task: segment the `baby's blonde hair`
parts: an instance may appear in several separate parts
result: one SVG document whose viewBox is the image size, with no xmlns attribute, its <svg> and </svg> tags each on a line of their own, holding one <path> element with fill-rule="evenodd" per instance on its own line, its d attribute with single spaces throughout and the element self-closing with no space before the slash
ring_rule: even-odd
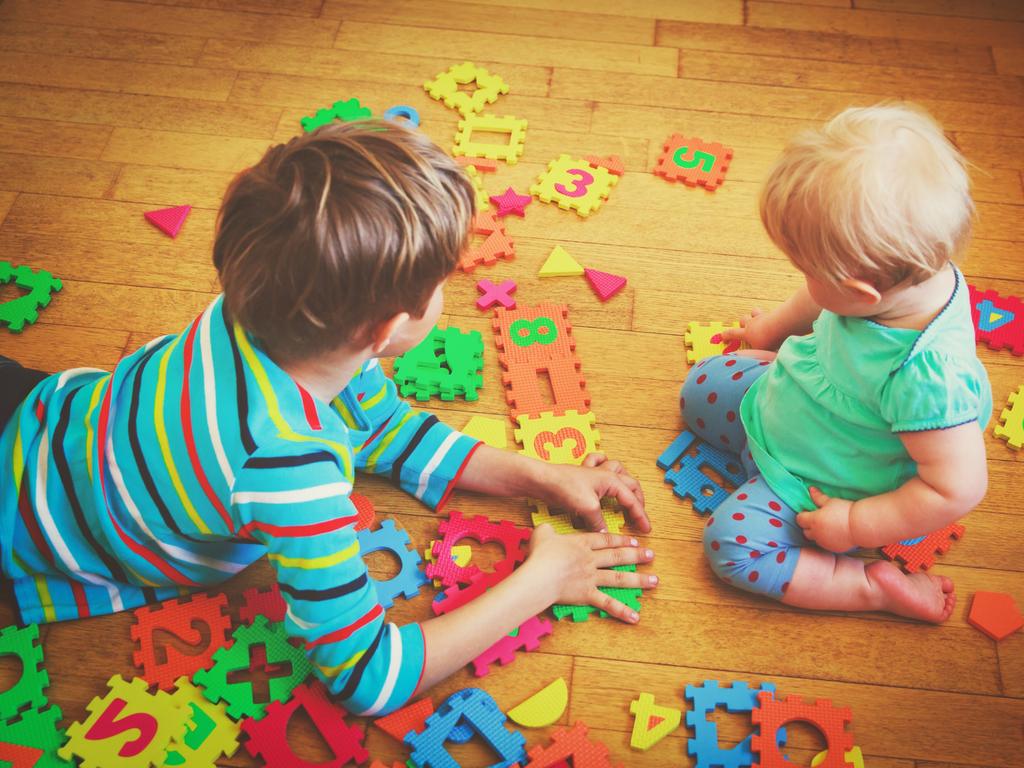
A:
<svg viewBox="0 0 1024 768">
<path fill-rule="evenodd" d="M 870 107 L 845 109 L 820 129 L 805 131 L 790 142 L 770 172 L 760 198 L 761 219 L 772 240 L 802 272 L 834 286 L 847 278 L 863 279 L 883 291 L 907 281 L 913 285 L 929 277 L 962 253 L 969 239 L 974 210 L 965 160 L 926 111 L 914 106 L 883 104 Z"/>
</svg>

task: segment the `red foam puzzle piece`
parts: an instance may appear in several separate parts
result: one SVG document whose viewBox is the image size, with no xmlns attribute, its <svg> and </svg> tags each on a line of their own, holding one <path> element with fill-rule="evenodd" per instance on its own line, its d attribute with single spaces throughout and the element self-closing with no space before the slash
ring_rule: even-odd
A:
<svg viewBox="0 0 1024 768">
<path fill-rule="evenodd" d="M 627 278 L 620 276 L 588 268 L 584 268 L 584 273 L 590 285 L 601 301 L 606 301 L 611 298 L 623 289 L 627 284 Z"/>
<path fill-rule="evenodd" d="M 10 768 L 33 768 L 45 753 L 42 749 L 0 741 L 0 762 L 10 762 Z"/>
<path fill-rule="evenodd" d="M 968 617 L 968 621 L 972 626 L 986 634 L 994 640 L 999 641 L 1019 630 L 1024 624 L 1024 619 L 1011 594 L 979 591 L 974 595 Z"/>
<path fill-rule="evenodd" d="M 525 217 L 525 207 L 534 199 L 529 195 L 519 195 L 512 187 L 508 187 L 505 192 L 500 195 L 493 195 L 489 197 L 490 202 L 497 206 L 497 210 L 494 215 L 497 217 L 504 217 L 510 214 L 514 214 L 520 217 Z"/>
<path fill-rule="evenodd" d="M 613 768 L 608 749 L 604 744 L 588 739 L 588 726 L 583 721 L 577 721 L 571 729 L 559 728 L 551 734 L 551 744 L 547 746 L 539 745 L 528 751 L 529 760 L 524 768 L 557 768 L 562 765 L 570 764 L 575 768 Z M 622 768 L 622 764 L 618 764 L 617 768 Z"/>
<path fill-rule="evenodd" d="M 994 290 L 981 291 L 973 286 L 968 286 L 972 320 L 975 328 L 976 342 L 985 344 L 994 350 L 1007 349 L 1016 356 L 1024 356 L 1024 304 L 1015 296 L 1002 296 Z"/>
<path fill-rule="evenodd" d="M 925 536 L 921 541 L 911 545 L 899 543 L 892 544 L 882 548 L 882 553 L 891 560 L 899 560 L 908 573 L 915 573 L 921 569 L 927 569 L 934 564 L 937 554 L 944 554 L 951 548 L 953 539 L 962 539 L 966 528 L 956 522 Z"/>
<path fill-rule="evenodd" d="M 197 594 L 188 599 L 174 599 L 166 601 L 155 607 L 142 607 L 135 611 L 136 623 L 131 628 L 131 636 L 140 646 L 133 654 L 133 663 L 144 671 L 141 677 L 165 690 L 172 690 L 178 677 L 191 677 L 196 671 L 211 667 L 214 653 L 219 649 L 228 645 L 228 632 L 232 621 L 227 614 L 227 597 L 223 594 L 211 596 Z M 198 650 L 195 654 L 184 654 L 172 645 L 165 645 L 165 661 L 158 662 L 154 634 L 158 631 L 168 632 Z M 210 631 L 205 647 L 201 647 L 202 633 L 193 626 L 193 622 L 205 623 Z"/>
<path fill-rule="evenodd" d="M 453 547 L 466 539 L 473 539 L 481 544 L 498 543 L 504 548 L 504 558 L 495 565 L 495 572 L 510 572 L 515 565 L 525 560 L 526 554 L 524 546 L 533 533 L 530 529 L 517 526 L 507 521 L 494 522 L 483 516 L 465 517 L 460 511 L 452 509 L 448 520 L 442 521 L 439 526 L 441 537 L 433 546 L 434 562 L 427 563 L 425 570 L 427 577 L 440 580 L 443 586 L 448 587 L 459 584 L 467 585 L 482 571 L 472 563 L 463 566 L 456 563 L 453 557 Z"/>
<path fill-rule="evenodd" d="M 784 700 L 776 700 L 771 692 L 763 691 L 758 695 L 759 706 L 751 711 L 752 722 L 759 726 L 759 734 L 752 736 L 751 749 L 757 756 L 751 768 L 792 768 L 793 764 L 785 758 L 778 743 L 777 730 L 788 722 L 800 721 L 808 723 L 821 732 L 827 747 L 827 756 L 817 768 L 852 768 L 852 764 L 846 763 L 845 754 L 855 746 L 853 734 L 845 729 L 853 717 L 849 707 L 836 708 L 827 700 L 818 700 L 813 704 L 806 704 L 797 696 L 789 696 Z"/>
<path fill-rule="evenodd" d="M 175 238 L 180 230 L 191 209 L 190 205 L 178 206 L 156 210 L 144 213 L 144 217 L 151 223 L 170 237 Z"/>
<path fill-rule="evenodd" d="M 371 530 L 376 519 L 375 508 L 371 500 L 367 497 L 361 494 L 352 492 L 349 497 L 351 502 L 355 507 L 357 512 L 357 520 L 355 524 L 355 530 Z"/>
<path fill-rule="evenodd" d="M 258 720 L 246 718 L 240 728 L 249 736 L 244 746 L 252 756 L 261 758 L 267 766 L 288 766 L 292 768 L 340 768 L 351 761 L 361 763 L 370 757 L 362 745 L 364 730 L 345 721 L 346 710 L 328 700 L 321 686 L 308 684 L 295 687 L 290 700 L 285 703 L 275 701 L 267 706 L 264 717 Z M 295 754 L 288 742 L 288 724 L 299 707 L 303 708 L 333 755 L 333 759 L 326 762 L 308 762 Z"/>
<path fill-rule="evenodd" d="M 498 161 L 494 159 L 463 156 L 454 158 L 459 165 L 464 167 L 469 166 L 473 166 L 480 172 L 496 172 L 498 165 Z"/>
<path fill-rule="evenodd" d="M 471 225 L 471 236 L 484 236 L 483 242 L 475 246 L 471 244 L 460 260 L 459 266 L 466 272 L 470 272 L 480 265 L 492 265 L 499 259 L 512 260 L 515 255 L 514 243 L 505 230 L 493 214 L 487 211 L 477 211 Z"/>
<path fill-rule="evenodd" d="M 473 660 L 474 673 L 478 678 L 489 674 L 491 664 L 498 663 L 504 666 L 513 662 L 517 651 L 532 652 L 539 648 L 541 638 L 552 633 L 552 624 L 549 620 L 534 616 L 527 620 L 520 625 L 515 636 L 506 635 Z"/>
<path fill-rule="evenodd" d="M 625 171 L 622 159 L 617 155 L 600 156 L 596 155 L 585 155 L 584 159 L 594 167 L 602 167 L 606 169 L 613 175 L 621 177 Z"/>
<path fill-rule="evenodd" d="M 426 719 L 435 712 L 431 699 L 427 697 L 394 712 L 389 715 L 374 720 L 373 724 L 401 743 L 408 732 L 413 731 L 418 733 L 423 730 Z"/>
<path fill-rule="evenodd" d="M 284 622 L 287 606 L 276 583 L 264 591 L 254 587 L 243 590 L 243 604 L 239 609 L 239 620 L 250 625 L 255 621 L 255 617 L 259 615 L 266 616 L 269 622 Z"/>
</svg>

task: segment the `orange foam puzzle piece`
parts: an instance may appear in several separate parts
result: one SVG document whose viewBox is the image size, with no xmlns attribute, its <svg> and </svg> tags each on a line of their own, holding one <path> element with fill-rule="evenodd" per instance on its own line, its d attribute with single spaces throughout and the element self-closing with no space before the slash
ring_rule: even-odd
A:
<svg viewBox="0 0 1024 768">
<path fill-rule="evenodd" d="M 427 697 L 385 716 L 374 720 L 373 724 L 401 743 L 405 735 L 411 731 L 419 732 L 423 730 L 426 719 L 434 713 L 434 707 L 431 698 Z"/>
<path fill-rule="evenodd" d="M 652 173 L 661 176 L 670 181 L 680 180 L 688 186 L 704 186 L 709 192 L 721 185 L 732 158 L 733 150 L 717 142 L 706 142 L 698 138 L 674 134 L 665 141 L 663 153 Z"/>
<path fill-rule="evenodd" d="M 515 254 L 514 243 L 507 233 L 504 227 L 489 210 L 478 210 L 475 215 L 471 227 L 471 236 L 484 236 L 483 242 L 475 246 L 471 245 L 463 255 L 458 265 L 466 272 L 470 272 L 480 265 L 492 265 L 500 259 L 512 260 Z"/>
<path fill-rule="evenodd" d="M 944 554 L 951 548 L 953 539 L 961 540 L 965 531 L 965 526 L 954 523 L 920 538 L 892 544 L 882 548 L 882 553 L 891 560 L 899 560 L 908 573 L 915 573 L 919 570 L 931 567 L 934 563 L 937 554 Z"/>
<path fill-rule="evenodd" d="M 1024 619 L 1012 596 L 1005 593 L 978 591 L 974 595 L 968 617 L 968 622 L 977 629 L 997 641 L 1003 640 L 1024 626 Z"/>
<path fill-rule="evenodd" d="M 752 736 L 751 747 L 757 757 L 751 768 L 785 768 L 793 766 L 784 756 L 778 743 L 777 730 L 787 723 L 797 721 L 806 722 L 819 730 L 826 744 L 828 754 L 821 764 L 821 768 L 848 768 L 844 755 L 854 747 L 854 736 L 846 728 L 853 716 L 849 707 L 836 708 L 827 700 L 817 700 L 814 704 L 804 703 L 799 696 L 790 696 L 778 701 L 770 691 L 762 691 L 758 696 L 759 706 L 751 711 L 752 722 L 759 727 L 759 734 Z"/>
<path fill-rule="evenodd" d="M 583 722 L 578 720 L 571 729 L 559 728 L 551 734 L 551 744 L 547 746 L 539 745 L 528 751 L 529 761 L 524 768 L 558 768 L 563 765 L 570 764 L 575 768 L 613 768 L 608 749 L 604 744 L 591 740 L 588 736 L 588 726 Z M 616 768 L 623 768 L 621 763 Z"/>
</svg>

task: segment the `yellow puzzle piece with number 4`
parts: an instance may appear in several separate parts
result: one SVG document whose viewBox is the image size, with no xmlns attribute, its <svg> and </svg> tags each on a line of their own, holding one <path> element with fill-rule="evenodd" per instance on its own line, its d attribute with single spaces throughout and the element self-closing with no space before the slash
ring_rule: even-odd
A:
<svg viewBox="0 0 1024 768">
<path fill-rule="evenodd" d="M 537 527 L 543 524 L 548 524 L 552 526 L 557 534 L 568 534 L 580 532 L 573 525 L 569 515 L 563 512 L 552 513 L 548 505 L 541 501 L 529 498 L 526 503 L 535 507 L 535 511 L 531 513 L 532 526 Z M 625 522 L 623 516 L 614 499 L 606 497 L 601 500 L 603 520 L 609 532 L 615 534 L 620 534 Z"/>
<path fill-rule="evenodd" d="M 1019 450 L 1024 444 L 1024 385 L 1021 385 L 1016 392 L 1011 393 L 1008 400 L 1008 407 L 1002 410 L 1000 417 L 1001 424 L 995 426 L 994 433 L 997 438 L 1005 440 L 1011 448 Z"/>
<path fill-rule="evenodd" d="M 741 348 L 746 348 L 744 344 L 737 342 L 727 344 L 722 341 L 711 341 L 728 328 L 739 328 L 739 322 L 728 325 L 718 322 L 703 323 L 689 322 L 684 338 L 687 349 L 686 354 L 688 364 L 694 364 L 705 358 L 735 351 Z"/>
</svg>

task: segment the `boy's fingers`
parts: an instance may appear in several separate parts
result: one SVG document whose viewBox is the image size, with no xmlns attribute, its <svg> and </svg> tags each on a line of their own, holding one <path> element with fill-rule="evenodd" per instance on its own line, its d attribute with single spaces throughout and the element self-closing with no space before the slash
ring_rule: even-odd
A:
<svg viewBox="0 0 1024 768">
<path fill-rule="evenodd" d="M 638 497 L 622 480 L 621 476 L 615 476 L 605 495 L 614 497 L 625 511 L 628 517 L 639 530 L 645 533 L 650 531 L 651 527 L 642 502 Z"/>
<path fill-rule="evenodd" d="M 627 623 L 636 623 L 639 619 L 639 615 L 626 605 L 595 588 L 591 596 L 590 604 L 607 613 L 611 616 Z"/>
<path fill-rule="evenodd" d="M 609 533 L 594 533 L 582 534 L 587 537 L 587 542 L 592 550 L 597 551 L 619 548 L 634 548 L 638 546 L 638 542 L 636 538 L 622 535 Z"/>
<path fill-rule="evenodd" d="M 658 577 L 652 574 L 602 569 L 598 571 L 596 583 L 600 587 L 609 587 L 639 589 L 649 589 L 655 587 L 658 582 Z"/>
<path fill-rule="evenodd" d="M 595 552 L 594 561 L 596 567 L 604 569 L 617 566 L 651 562 L 655 556 L 653 550 L 636 546 L 625 546 L 614 548 L 607 548 Z"/>
<path fill-rule="evenodd" d="M 589 467 L 597 467 L 604 463 L 607 459 L 605 453 L 595 452 L 587 455 L 583 461 L 582 466 Z"/>
</svg>

